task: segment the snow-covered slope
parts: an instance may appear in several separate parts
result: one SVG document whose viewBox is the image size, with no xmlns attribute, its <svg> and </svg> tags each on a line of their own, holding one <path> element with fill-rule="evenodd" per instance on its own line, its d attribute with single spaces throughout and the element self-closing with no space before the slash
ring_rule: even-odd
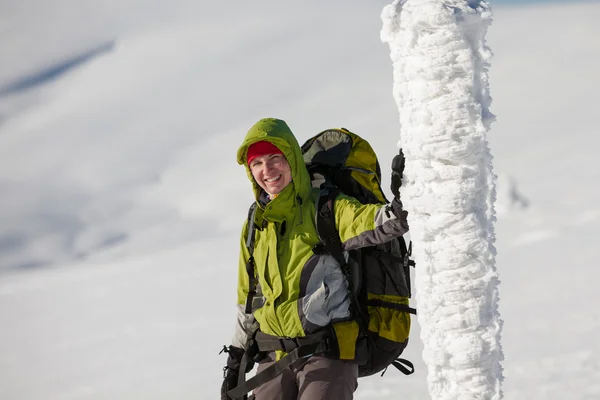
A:
<svg viewBox="0 0 600 400">
<path fill-rule="evenodd" d="M 235 150 L 249 126 L 264 115 L 286 119 L 301 140 L 327 127 L 345 126 L 370 139 L 385 169 L 395 152 L 399 120 L 392 96 L 392 69 L 387 47 L 379 39 L 381 9 L 387 2 L 304 2 L 294 7 L 273 1 L 235 5 L 213 2 L 103 2 L 92 5 L 66 0 L 52 3 L 27 0 L 16 2 L 0 14 L 0 272 L 0 399 L 117 399 L 214 398 L 220 382 L 224 358 L 216 354 L 231 334 L 239 231 L 252 195 L 245 173 L 235 162 Z M 500 176 L 501 213 L 497 226 L 498 271 L 500 275 L 506 399 L 582 399 L 600 397 L 600 344 L 596 337 L 600 316 L 592 301 L 599 275 L 594 265 L 600 217 L 594 114 L 600 67 L 600 29 L 596 23 L 599 4 L 496 9 L 488 38 L 495 53 L 491 71 L 492 111 L 499 116 L 489 136 L 496 171 Z M 414 361 L 419 371 L 409 378 L 390 371 L 382 378 L 361 379 L 357 399 L 423 399 L 427 392 L 417 325 L 406 357 Z"/>
</svg>

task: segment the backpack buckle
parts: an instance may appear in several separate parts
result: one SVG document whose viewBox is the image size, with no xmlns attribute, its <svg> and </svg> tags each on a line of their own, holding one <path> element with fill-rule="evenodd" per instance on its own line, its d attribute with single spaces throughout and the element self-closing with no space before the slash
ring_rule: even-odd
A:
<svg viewBox="0 0 600 400">
<path fill-rule="evenodd" d="M 293 338 L 281 337 L 283 338 L 279 338 L 279 343 L 283 352 L 289 353 L 299 347 L 298 341 L 294 338 Z"/>
<path fill-rule="evenodd" d="M 318 243 L 318 244 L 314 246 L 312 250 L 315 255 L 322 255 L 326 253 L 327 253 L 325 246 L 321 243 Z"/>
</svg>

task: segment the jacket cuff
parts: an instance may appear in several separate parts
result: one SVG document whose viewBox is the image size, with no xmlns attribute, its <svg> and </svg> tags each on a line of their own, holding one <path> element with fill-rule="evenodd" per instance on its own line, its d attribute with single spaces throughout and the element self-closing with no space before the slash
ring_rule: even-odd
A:
<svg viewBox="0 0 600 400">
<path fill-rule="evenodd" d="M 408 225 L 407 220 L 408 212 L 403 209 L 403 205 L 400 199 L 394 198 L 391 203 L 390 206 L 392 212 L 405 228 L 408 229 Z"/>
</svg>

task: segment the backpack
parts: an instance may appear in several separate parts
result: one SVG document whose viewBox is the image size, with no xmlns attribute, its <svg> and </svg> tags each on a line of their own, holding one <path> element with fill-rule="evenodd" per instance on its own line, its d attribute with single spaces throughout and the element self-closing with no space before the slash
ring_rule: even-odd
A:
<svg viewBox="0 0 600 400">
<path fill-rule="evenodd" d="M 315 217 L 316 227 L 320 242 L 313 251 L 331 254 L 340 265 L 348 281 L 351 302 L 352 318 L 358 322 L 360 330 L 356 346 L 357 361 L 359 365 L 359 378 L 386 371 L 391 364 L 406 375 L 414 373 L 414 366 L 410 361 L 399 358 L 407 344 L 410 327 L 410 314 L 416 314 L 416 310 L 408 306 L 408 300 L 411 296 L 410 277 L 410 267 L 416 265 L 411 258 L 412 242 L 402 237 L 380 245 L 349 251 L 349 263 L 345 259 L 335 224 L 333 208 L 336 197 L 341 193 L 355 198 L 363 204 L 379 204 L 388 202 L 381 188 L 381 171 L 376 155 L 368 142 L 345 128 L 325 130 L 310 139 L 301 146 L 304 160 L 310 175 L 313 187 L 320 188 Z M 286 368 L 290 368 L 310 355 L 331 349 L 324 332 L 297 339 L 285 338 L 260 338 L 259 347 L 263 350 L 287 349 L 287 356 L 246 381 L 244 373 L 240 373 L 237 387 L 227 393 L 234 399 L 243 398 L 247 393 L 278 375 Z M 257 203 L 253 203 L 248 212 L 248 234 L 246 245 L 251 256 L 246 266 L 249 277 L 249 290 L 245 310 L 247 314 L 251 313 L 253 300 L 256 295 L 256 284 L 253 254 L 254 244 L 254 215 Z M 241 362 L 240 371 L 245 371 L 248 363 L 256 355 L 255 350 L 247 350 Z M 251 340 L 258 341 L 259 330 Z M 255 349 L 253 344 L 248 349 Z"/>
<path fill-rule="evenodd" d="M 342 193 L 355 198 L 363 204 L 388 203 L 381 187 L 381 171 L 376 155 L 368 142 L 345 128 L 325 130 L 307 141 L 301 147 L 305 163 L 310 174 L 313 186 L 322 190 L 318 201 L 315 220 L 322 247 L 340 263 L 349 283 L 353 316 L 359 323 L 362 335 L 357 342 L 357 347 L 366 345 L 366 357 L 359 366 L 359 377 L 368 376 L 386 369 L 391 364 L 407 375 L 414 372 L 414 367 L 409 361 L 398 358 L 407 345 L 410 328 L 410 314 L 416 314 L 416 310 L 408 306 L 408 300 L 411 296 L 410 267 L 416 265 L 410 257 L 412 253 L 412 241 L 402 236 L 387 243 L 349 251 L 349 263 L 344 259 L 338 233 L 335 228 L 333 205 L 338 194 Z M 338 240 L 327 240 L 332 237 Z"/>
</svg>

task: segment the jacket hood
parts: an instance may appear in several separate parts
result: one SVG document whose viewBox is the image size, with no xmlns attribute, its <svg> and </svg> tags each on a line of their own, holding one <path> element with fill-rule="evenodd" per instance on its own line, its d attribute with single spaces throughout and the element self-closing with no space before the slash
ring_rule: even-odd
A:
<svg viewBox="0 0 600 400">
<path fill-rule="evenodd" d="M 245 166 L 249 178 L 252 183 L 255 199 L 258 201 L 263 189 L 255 182 L 247 162 L 247 156 L 248 148 L 253 144 L 260 141 L 268 141 L 280 149 L 286 158 L 290 166 L 292 178 L 292 182 L 283 191 L 293 190 L 289 186 L 292 186 L 296 196 L 300 196 L 303 200 L 308 196 L 312 188 L 309 175 L 304 162 L 300 146 L 291 130 L 288 126 L 285 121 L 272 118 L 264 118 L 251 127 L 237 153 L 237 160 L 239 164 Z"/>
</svg>

